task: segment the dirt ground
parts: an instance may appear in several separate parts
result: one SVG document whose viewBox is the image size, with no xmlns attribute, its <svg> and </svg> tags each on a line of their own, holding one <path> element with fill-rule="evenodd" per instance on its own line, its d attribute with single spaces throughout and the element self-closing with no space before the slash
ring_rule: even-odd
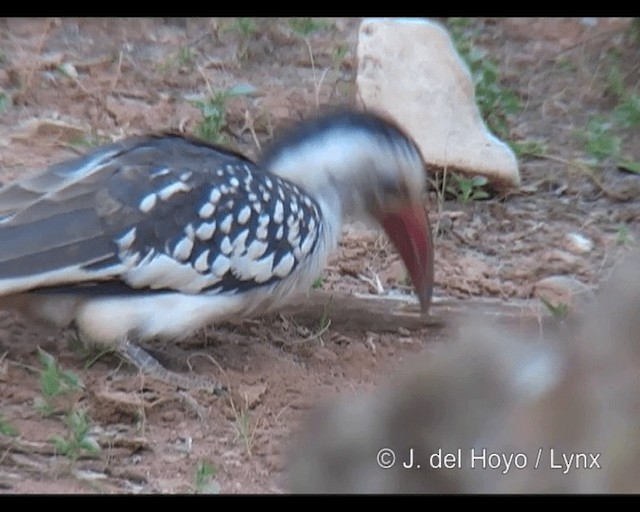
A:
<svg viewBox="0 0 640 512">
<path fill-rule="evenodd" d="M 374 325 L 366 311 L 332 319 L 331 301 L 325 306 L 303 317 L 287 314 L 214 327 L 181 343 L 157 346 L 165 364 L 173 370 L 211 376 L 226 384 L 230 392 L 220 397 L 201 391 L 184 391 L 142 376 L 116 356 L 82 352 L 64 333 L 27 323 L 10 312 L 0 312 L 0 420 L 17 430 L 16 436 L 0 435 L 0 493 L 184 493 L 200 491 L 231 493 L 286 493 L 287 449 L 300 424 L 314 406 L 347 390 L 365 391 L 388 378 L 403 362 L 448 340 L 456 325 L 447 321 L 444 326 Z M 0 182 L 6 183 L 86 150 L 89 146 L 136 133 L 169 129 L 196 133 L 204 116 L 195 101 L 239 85 L 247 93 L 226 102 L 225 143 L 254 157 L 282 126 L 329 106 L 354 103 L 358 19 L 332 19 L 305 40 L 292 30 L 289 20 L 173 19 L 0 19 Z M 611 89 L 614 73 L 626 89 L 638 92 L 640 81 L 640 44 L 631 41 L 628 19 L 506 19 L 474 19 L 475 43 L 497 62 L 502 84 L 520 97 L 523 107 L 510 121 L 511 139 L 545 141 L 547 148 L 544 157 L 520 157 L 523 190 L 468 203 L 431 194 L 431 217 L 436 233 L 436 315 L 450 302 L 482 312 L 482 304 L 537 304 L 539 315 L 548 314 L 534 297 L 535 283 L 548 276 L 568 276 L 594 290 L 640 237 L 640 175 L 623 171 L 606 158 L 593 170 L 579 163 L 589 157 L 577 132 L 595 115 L 609 116 L 620 102 Z M 350 225 L 322 281 L 322 293 L 407 293 L 406 274 L 390 242 L 377 231 Z M 78 374 L 84 387 L 68 397 L 73 407 L 87 410 L 90 421 L 88 435 L 102 446 L 94 458 L 81 453 L 77 461 L 56 452 L 49 438 L 69 433 L 61 413 L 44 417 L 34 405 L 43 395 L 38 347 L 53 355 L 61 368 Z M 618 131 L 624 157 L 640 162 L 640 135 L 637 128 Z M 571 233 L 582 235 L 593 244 L 587 248 L 572 243 Z M 197 471 L 205 461 L 213 472 Z"/>
</svg>

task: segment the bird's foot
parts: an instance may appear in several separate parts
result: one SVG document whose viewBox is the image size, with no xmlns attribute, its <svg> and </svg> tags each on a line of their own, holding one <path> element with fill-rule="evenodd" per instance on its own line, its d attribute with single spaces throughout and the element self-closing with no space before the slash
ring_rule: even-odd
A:
<svg viewBox="0 0 640 512">
<path fill-rule="evenodd" d="M 216 382 L 197 376 L 180 374 L 167 369 L 151 355 L 141 347 L 125 338 L 120 344 L 118 348 L 118 352 L 134 365 L 142 372 L 153 378 L 160 380 L 166 383 L 186 389 L 203 389 L 218 395 L 222 394 L 226 390 L 225 386 Z"/>
</svg>

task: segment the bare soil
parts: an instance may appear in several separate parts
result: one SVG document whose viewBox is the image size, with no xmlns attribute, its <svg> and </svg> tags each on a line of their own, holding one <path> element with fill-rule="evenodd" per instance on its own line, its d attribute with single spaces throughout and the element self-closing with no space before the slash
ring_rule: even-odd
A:
<svg viewBox="0 0 640 512">
<path fill-rule="evenodd" d="M 475 20 L 481 28 L 476 41 L 498 64 L 503 85 L 515 91 L 526 106 L 510 123 L 513 140 L 535 139 L 547 142 L 546 158 L 521 158 L 522 191 L 465 203 L 431 194 L 431 217 L 436 233 L 436 316 L 441 313 L 448 321 L 426 325 L 402 321 L 377 322 L 357 294 L 408 294 L 405 271 L 391 243 L 378 231 L 356 225 L 347 225 L 340 249 L 327 269 L 319 298 L 304 314 L 289 313 L 212 328 L 181 343 L 155 346 L 168 368 L 216 378 L 230 388 L 224 396 L 177 389 L 144 376 L 114 355 L 86 355 L 62 332 L 31 324 L 10 312 L 0 312 L 0 417 L 18 430 L 16 438 L 0 434 L 0 493 L 187 493 L 202 489 L 195 483 L 197 463 L 205 460 L 217 470 L 212 479 L 222 493 L 287 493 L 286 469 L 289 444 L 311 408 L 347 390 L 366 391 L 384 380 L 405 361 L 448 340 L 455 331 L 455 316 L 445 315 L 452 303 L 462 314 L 504 307 L 506 321 L 523 327 L 545 308 L 517 309 L 521 303 L 531 306 L 535 283 L 548 276 L 570 276 L 595 290 L 640 235 L 640 177 L 606 162 L 592 173 L 574 162 L 586 157 L 584 145 L 575 134 L 594 114 L 609 115 L 618 103 L 609 86 L 614 61 L 627 88 L 637 91 L 640 80 L 640 46 L 630 40 L 628 19 L 504 19 Z M 353 103 L 358 19 L 330 19 L 330 26 L 302 40 L 283 19 L 256 19 L 252 33 L 244 37 L 232 19 L 171 19 L 0 19 L 0 90 L 4 103 L 0 116 L 0 182 L 5 183 L 87 150 L 86 146 L 141 132 L 171 129 L 195 133 L 203 115 L 192 101 L 243 83 L 255 90 L 226 102 L 225 143 L 254 157 L 282 127 L 328 106 Z M 69 433 L 60 414 L 44 417 L 33 405 L 42 394 L 38 346 L 55 356 L 61 368 L 77 373 L 85 387 L 71 398 L 76 407 L 87 408 L 91 422 L 90 433 L 103 448 L 97 457 L 82 456 L 75 463 L 54 451 L 50 436 Z M 624 155 L 640 161 L 640 136 L 637 129 L 622 133 Z M 583 252 L 572 245 L 568 234 L 579 233 L 594 244 Z"/>
</svg>

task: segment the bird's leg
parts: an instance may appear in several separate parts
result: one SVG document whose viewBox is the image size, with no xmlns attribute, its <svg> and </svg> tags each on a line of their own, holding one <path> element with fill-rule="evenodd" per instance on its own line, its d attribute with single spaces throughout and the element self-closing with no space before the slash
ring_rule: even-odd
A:
<svg viewBox="0 0 640 512">
<path fill-rule="evenodd" d="M 152 377 L 172 385 L 187 389 L 205 389 L 217 395 L 221 394 L 226 390 L 225 386 L 213 381 L 197 376 L 180 374 L 167 369 L 145 350 L 125 337 L 119 345 L 118 352 L 134 365 L 142 372 Z"/>
</svg>

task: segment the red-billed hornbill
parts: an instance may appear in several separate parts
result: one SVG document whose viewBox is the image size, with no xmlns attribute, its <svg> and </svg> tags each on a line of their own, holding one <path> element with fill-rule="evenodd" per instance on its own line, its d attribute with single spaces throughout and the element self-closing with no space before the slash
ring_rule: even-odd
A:
<svg viewBox="0 0 640 512">
<path fill-rule="evenodd" d="M 256 164 L 238 153 L 176 134 L 137 136 L 99 148 L 86 156 L 52 166 L 43 174 L 0 188 L 0 301 L 61 326 L 75 325 L 84 340 L 118 346 L 126 339 L 180 338 L 210 323 L 272 311 L 310 288 L 338 243 L 345 217 L 372 219 L 381 224 L 404 260 L 424 310 L 430 305 L 433 281 L 433 252 L 430 228 L 423 201 L 428 176 L 418 147 L 402 129 L 383 117 L 369 113 L 345 111 L 306 121 L 273 144 Z"/>
</svg>

